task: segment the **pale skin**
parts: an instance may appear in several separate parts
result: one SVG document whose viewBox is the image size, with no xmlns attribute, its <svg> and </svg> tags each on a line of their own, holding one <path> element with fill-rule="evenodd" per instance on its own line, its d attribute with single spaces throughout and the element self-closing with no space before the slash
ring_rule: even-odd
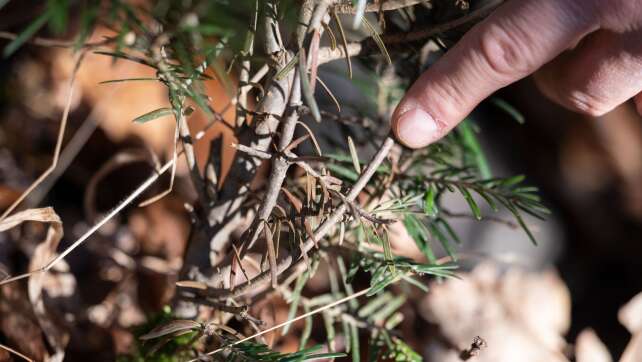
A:
<svg viewBox="0 0 642 362">
<path fill-rule="evenodd" d="M 632 99 L 642 116 L 642 0 L 509 0 L 486 19 L 474 27 L 451 49 L 414 83 L 397 107 L 392 118 L 392 129 L 399 141 L 411 148 L 424 147 L 442 138 L 469 114 L 479 103 L 497 90 L 532 74 L 538 87 L 547 97 L 569 109 L 593 116 L 601 116 L 619 105 Z"/>
</svg>

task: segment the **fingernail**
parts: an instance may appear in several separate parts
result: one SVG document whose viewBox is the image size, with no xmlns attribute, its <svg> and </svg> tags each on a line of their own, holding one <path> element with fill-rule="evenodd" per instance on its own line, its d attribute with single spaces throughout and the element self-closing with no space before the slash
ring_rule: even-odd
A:
<svg viewBox="0 0 642 362">
<path fill-rule="evenodd" d="M 418 108 L 414 108 L 405 112 L 399 117 L 397 125 L 397 135 L 402 143 L 411 148 L 418 148 L 426 146 L 433 142 L 437 138 L 438 126 L 434 119 L 426 112 Z"/>
</svg>

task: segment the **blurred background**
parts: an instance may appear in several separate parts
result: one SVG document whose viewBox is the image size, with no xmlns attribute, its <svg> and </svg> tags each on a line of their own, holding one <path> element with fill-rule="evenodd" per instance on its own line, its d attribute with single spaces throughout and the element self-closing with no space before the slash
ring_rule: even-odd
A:
<svg viewBox="0 0 642 362">
<path fill-rule="evenodd" d="M 593 330 L 616 361 L 630 342 L 632 332 L 618 316 L 620 309 L 642 291 L 642 121 L 632 104 L 625 104 L 603 117 L 593 118 L 571 113 L 543 98 L 529 78 L 500 91 L 494 98 L 507 102 L 524 116 L 524 125 L 493 102 L 485 102 L 470 116 L 481 130 L 480 137 L 495 176 L 526 175 L 528 183 L 537 186 L 552 212 L 548 222 L 529 220 L 541 245 L 534 247 L 520 230 L 499 223 L 462 220 L 455 223 L 463 245 L 459 249 L 471 283 L 481 286 L 474 293 L 447 284 L 435 286 L 429 297 L 417 295 L 406 312 L 419 317 L 405 325 L 404 335 L 430 360 L 443 361 L 448 359 L 440 350 L 444 336 L 470 344 L 469 334 L 494 335 L 490 329 L 517 328 L 514 323 L 504 328 L 507 310 L 520 314 L 525 324 L 536 329 L 519 344 L 501 346 L 505 349 L 547 346 L 561 359 L 581 360 L 572 347 L 582 333 L 599 349 L 588 328 Z M 195 197 L 181 168 L 174 193 L 147 208 L 129 207 L 67 259 L 67 271 L 57 271 L 52 300 L 65 312 L 60 317 L 81 327 L 73 330 L 68 352 L 69 359 L 111 360 L 118 354 L 127 353 L 135 341 L 131 330 L 169 303 L 190 228 L 190 216 L 183 203 Z M 65 247 L 153 172 L 153 153 L 164 160 L 171 156 L 173 121 L 167 118 L 143 125 L 130 122 L 134 117 L 167 104 L 163 87 L 149 82 L 98 84 L 107 80 L 151 75 L 144 67 L 89 53 L 76 80 L 61 160 L 55 172 L 28 198 L 23 207 L 53 206 L 62 219 L 65 235 L 60 248 Z M 0 60 L 0 210 L 4 210 L 49 166 L 74 62 L 70 50 L 27 46 L 10 58 Z M 0 298 L 0 341 L 38 358 L 46 344 L 33 320 L 15 308 L 26 300 L 25 291 L 14 285 L 5 285 Z M 41 239 L 43 225 L 30 225 L 0 234 L 0 272 L 8 274 L 25 269 L 34 248 Z M 220 139 L 223 160 L 229 159 L 232 139 L 224 127 L 214 127 L 197 146 L 201 159 L 206 158 L 211 139 Z M 18 31 L 33 15 L 27 11 L 0 12 L 0 31 Z M 223 85 L 207 82 L 215 110 L 225 110 L 228 100 Z M 345 88 L 329 79 L 329 87 L 344 90 L 346 98 L 358 94 L 359 87 Z M 149 197 L 162 191 L 169 181 L 165 177 L 145 194 Z M 468 305 L 445 304 L 452 292 L 459 301 L 466 292 Z M 485 314 L 489 304 L 508 303 L 500 312 Z M 462 200 L 452 199 L 452 211 L 466 210 Z M 328 79 L 337 73 L 332 63 L 323 70 Z M 205 125 L 205 119 L 195 116 L 193 130 Z M 480 331 L 477 318 L 489 323 Z M 320 290 L 328 281 L 318 280 Z M 501 290 L 512 286 L 508 295 Z M 288 338 L 278 342 L 287 346 Z"/>
</svg>

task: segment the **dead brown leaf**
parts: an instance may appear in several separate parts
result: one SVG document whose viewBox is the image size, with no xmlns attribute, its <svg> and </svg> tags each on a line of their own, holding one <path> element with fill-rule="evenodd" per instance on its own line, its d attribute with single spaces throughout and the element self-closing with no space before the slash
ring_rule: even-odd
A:
<svg viewBox="0 0 642 362">
<path fill-rule="evenodd" d="M 15 214 L 0 222 L 0 231 L 4 231 L 17 226 L 27 221 L 32 221 L 50 224 L 45 239 L 45 240 L 37 246 L 31 259 L 29 265 L 29 270 L 33 272 L 39 270 L 50 262 L 56 254 L 56 250 L 63 235 L 62 222 L 59 217 L 51 207 L 36 209 L 29 209 Z M 43 289 L 47 274 L 41 272 L 37 272 L 30 275 L 28 285 L 28 295 L 36 318 L 51 347 L 54 351 L 53 355 L 44 357 L 47 361 L 62 361 L 64 357 L 64 352 L 69 340 L 69 334 L 60 327 L 54 320 L 44 304 L 43 295 Z"/>
</svg>

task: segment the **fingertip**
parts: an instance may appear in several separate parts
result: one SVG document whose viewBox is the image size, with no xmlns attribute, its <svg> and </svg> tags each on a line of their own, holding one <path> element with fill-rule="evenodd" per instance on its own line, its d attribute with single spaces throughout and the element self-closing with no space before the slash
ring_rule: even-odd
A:
<svg viewBox="0 0 642 362">
<path fill-rule="evenodd" d="M 640 92 L 634 97 L 634 101 L 636 105 L 637 111 L 640 116 L 642 116 L 642 92 Z"/>
<path fill-rule="evenodd" d="M 427 112 L 419 107 L 406 109 L 395 114 L 392 124 L 392 129 L 394 134 L 401 143 L 411 148 L 419 148 L 427 146 L 440 138 L 440 128 L 434 118 Z"/>
</svg>

